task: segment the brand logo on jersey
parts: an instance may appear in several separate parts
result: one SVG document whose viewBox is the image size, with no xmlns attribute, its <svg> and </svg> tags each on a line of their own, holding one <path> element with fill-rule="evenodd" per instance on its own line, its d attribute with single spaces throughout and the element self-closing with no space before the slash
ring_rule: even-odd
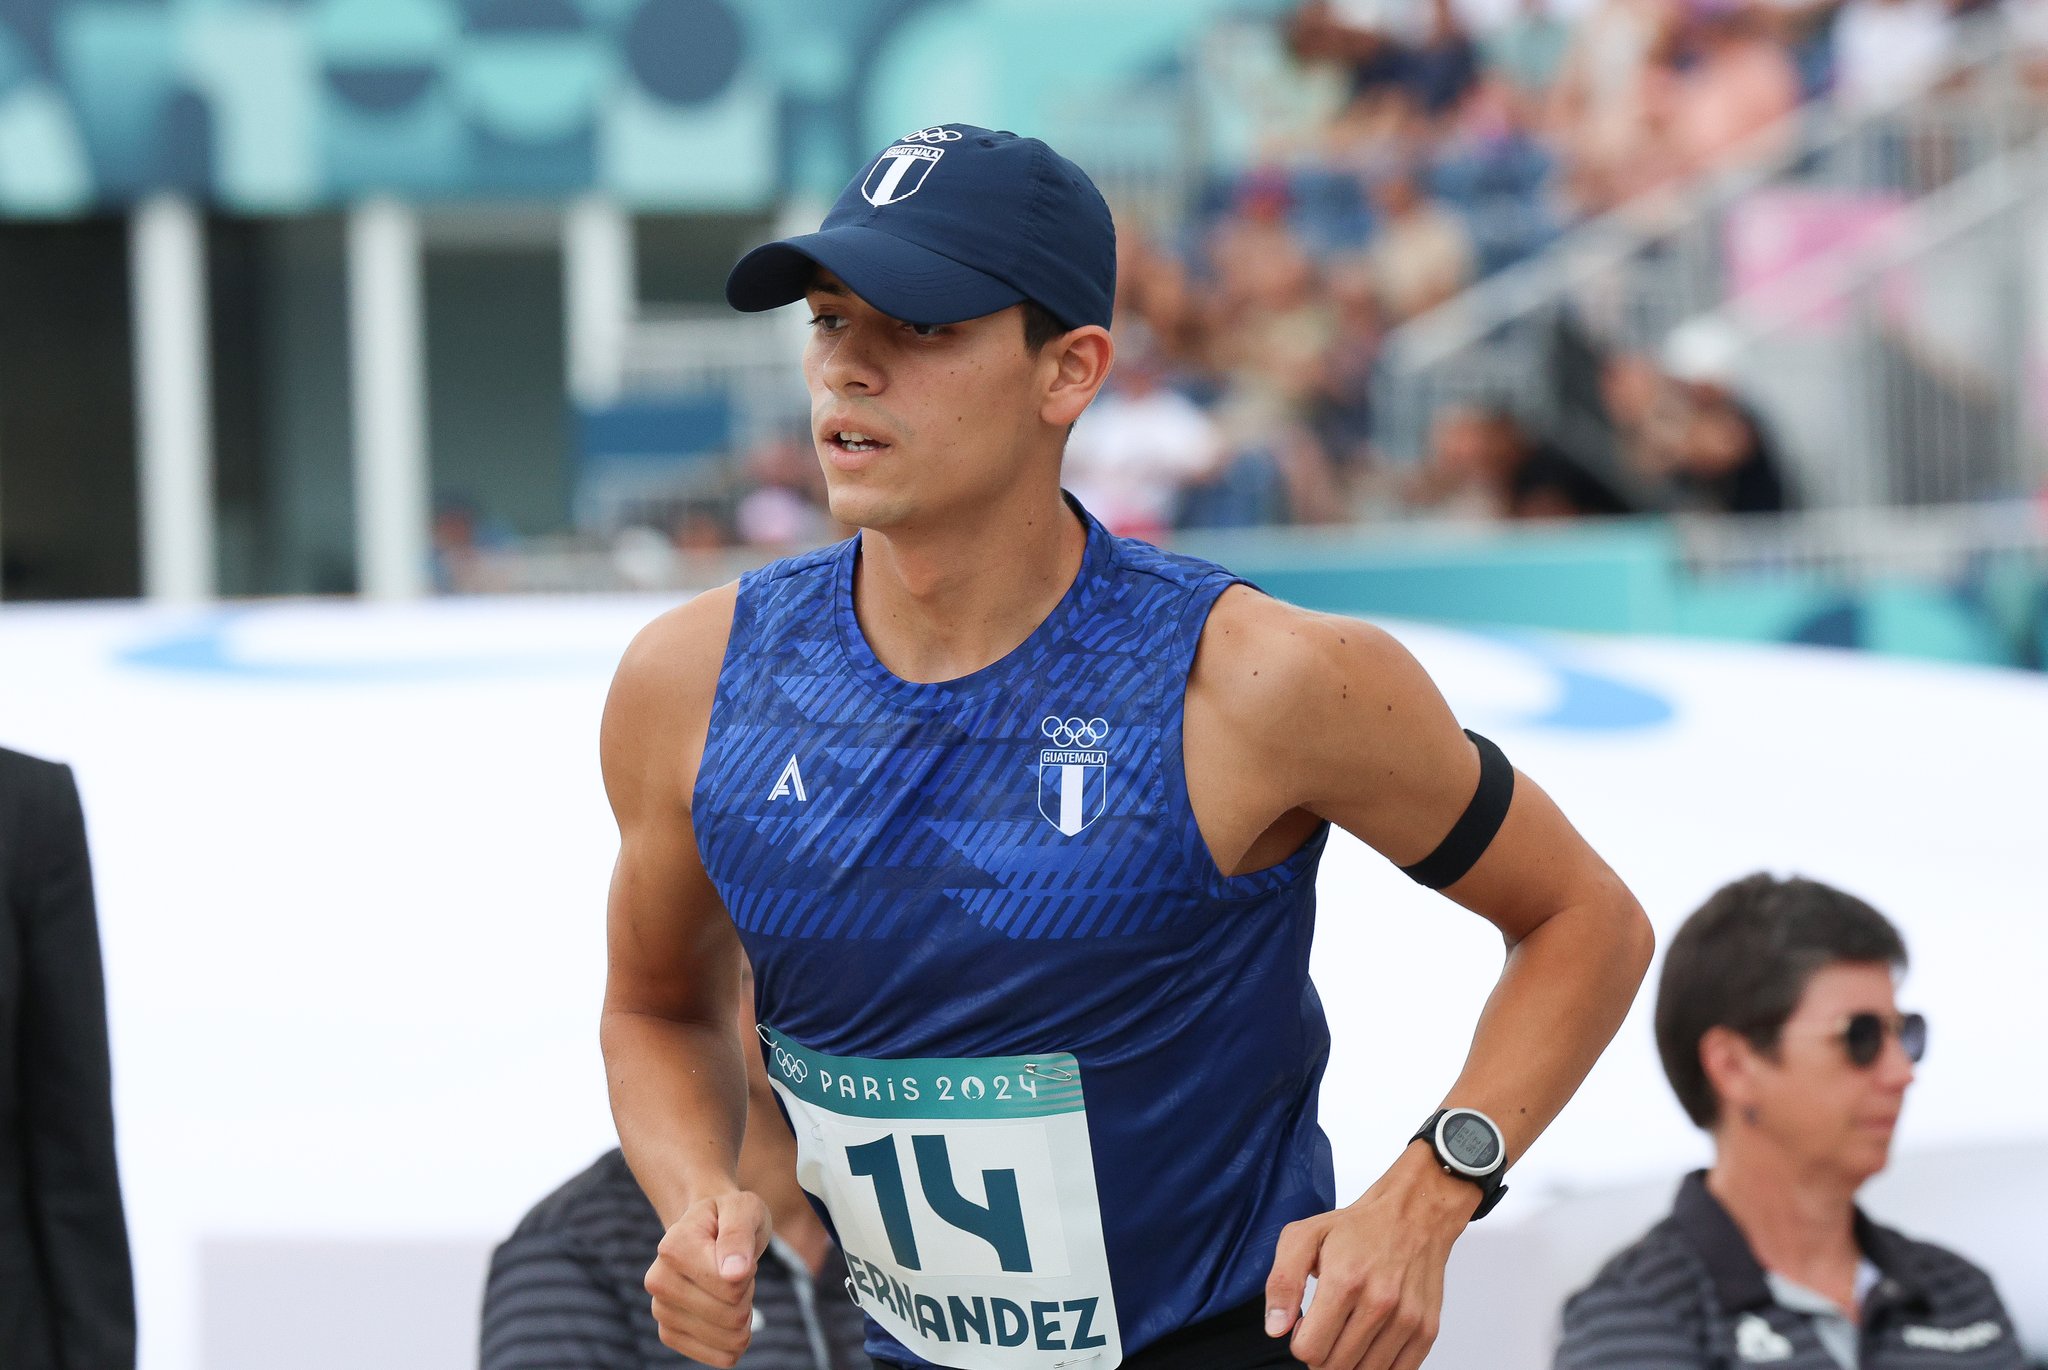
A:
<svg viewBox="0 0 2048 1370">
<path fill-rule="evenodd" d="M 807 793 L 796 756 L 792 754 L 768 796 L 769 801 L 791 796 L 798 802 L 807 802 Z"/>
<path fill-rule="evenodd" d="M 862 195 L 870 203 L 880 208 L 906 199 L 920 189 L 931 169 L 944 155 L 943 150 L 920 142 L 906 142 L 889 147 L 883 151 L 863 182 Z"/>
<path fill-rule="evenodd" d="M 1054 716 L 1043 718 L 1040 732 L 1052 745 L 1041 749 L 1037 805 L 1042 816 L 1064 835 L 1074 836 L 1102 815 L 1106 805 L 1107 752 L 1100 748 L 1111 732 L 1104 719 Z"/>
</svg>

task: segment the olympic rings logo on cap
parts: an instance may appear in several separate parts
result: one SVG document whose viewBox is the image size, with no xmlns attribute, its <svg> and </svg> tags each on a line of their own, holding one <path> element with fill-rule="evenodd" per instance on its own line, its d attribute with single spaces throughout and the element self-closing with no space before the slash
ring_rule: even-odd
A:
<svg viewBox="0 0 2048 1370">
<path fill-rule="evenodd" d="M 776 1067 L 788 1078 L 800 1083 L 808 1077 L 808 1066 L 805 1062 L 781 1046 L 776 1044 L 773 1048 L 773 1057 Z"/>
<path fill-rule="evenodd" d="M 1059 747 L 1094 747 L 1106 739 L 1109 729 L 1107 722 L 1099 717 L 1094 719 L 1068 718 L 1063 720 L 1056 716 L 1048 716 L 1041 723 L 1041 733 Z"/>
<path fill-rule="evenodd" d="M 899 139 L 899 143 L 915 141 L 929 143 L 944 143 L 960 140 L 963 135 L 957 131 L 938 126 L 933 126 L 918 130 Z"/>
</svg>

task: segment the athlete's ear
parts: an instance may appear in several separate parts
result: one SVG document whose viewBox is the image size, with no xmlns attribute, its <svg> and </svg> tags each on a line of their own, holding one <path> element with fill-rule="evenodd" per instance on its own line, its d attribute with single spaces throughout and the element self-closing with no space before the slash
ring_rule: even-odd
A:
<svg viewBox="0 0 2048 1370">
<path fill-rule="evenodd" d="M 1045 358 L 1051 368 L 1041 407 L 1041 417 L 1049 426 L 1064 428 L 1074 423 L 1100 390 L 1113 365 L 1114 345 L 1108 330 L 1089 324 L 1069 332 L 1047 344 Z"/>
</svg>

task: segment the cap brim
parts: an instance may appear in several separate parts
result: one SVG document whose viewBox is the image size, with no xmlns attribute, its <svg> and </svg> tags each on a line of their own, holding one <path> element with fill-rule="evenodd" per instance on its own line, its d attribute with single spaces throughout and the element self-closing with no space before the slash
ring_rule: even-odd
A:
<svg viewBox="0 0 2048 1370">
<path fill-rule="evenodd" d="M 1025 295 L 998 279 L 965 266 L 937 252 L 869 227 L 848 225 L 763 245 L 744 256 L 729 273 L 725 290 L 729 305 L 742 312 L 760 312 L 800 300 L 811 286 L 818 266 L 830 271 L 862 300 L 891 317 L 913 324 L 947 324 L 980 317 L 1024 301 Z"/>
</svg>

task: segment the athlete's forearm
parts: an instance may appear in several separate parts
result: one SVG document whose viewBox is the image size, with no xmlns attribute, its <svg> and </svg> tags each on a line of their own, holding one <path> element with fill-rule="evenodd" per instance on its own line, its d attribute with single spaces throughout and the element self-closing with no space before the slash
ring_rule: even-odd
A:
<svg viewBox="0 0 2048 1370">
<path fill-rule="evenodd" d="M 1486 1112 L 1501 1127 L 1511 1161 L 1522 1155 L 1569 1101 L 1623 1021 L 1650 961 L 1655 939 L 1640 907 L 1619 880 L 1607 875 L 1531 930 L 1509 952 L 1504 969 L 1481 1014 L 1464 1067 L 1445 1102 Z"/>
<path fill-rule="evenodd" d="M 601 1038 L 612 1110 L 626 1160 L 666 1226 L 671 1225 L 698 1199 L 738 1189 L 739 1157 L 747 1109 L 748 1086 L 743 1050 L 735 1031 L 607 1006 L 601 1020 Z"/>
<path fill-rule="evenodd" d="M 1439 1163 L 1436 1155 L 1419 1141 L 1404 1149 L 1381 1178 L 1354 1202 L 1338 1210 L 1289 1224 L 1282 1232 L 1265 1292 L 1268 1336 L 1287 1336 L 1294 1358 L 1314 1366 L 1418 1366 L 1436 1337 L 1446 1261 L 1479 1204 L 1479 1191 Z M 1641 910 L 1619 881 L 1601 867 L 1601 874 L 1561 885 L 1560 907 L 1530 926 L 1510 951 L 1505 968 L 1483 1011 L 1463 1071 L 1444 1102 L 1482 1111 L 1499 1123 L 1510 1161 L 1522 1154 L 1567 1102 L 1622 1021 L 1649 959 L 1651 938 Z M 1302 1312 L 1302 1296 L 1312 1272 L 1318 1283 L 1314 1305 Z"/>
</svg>

